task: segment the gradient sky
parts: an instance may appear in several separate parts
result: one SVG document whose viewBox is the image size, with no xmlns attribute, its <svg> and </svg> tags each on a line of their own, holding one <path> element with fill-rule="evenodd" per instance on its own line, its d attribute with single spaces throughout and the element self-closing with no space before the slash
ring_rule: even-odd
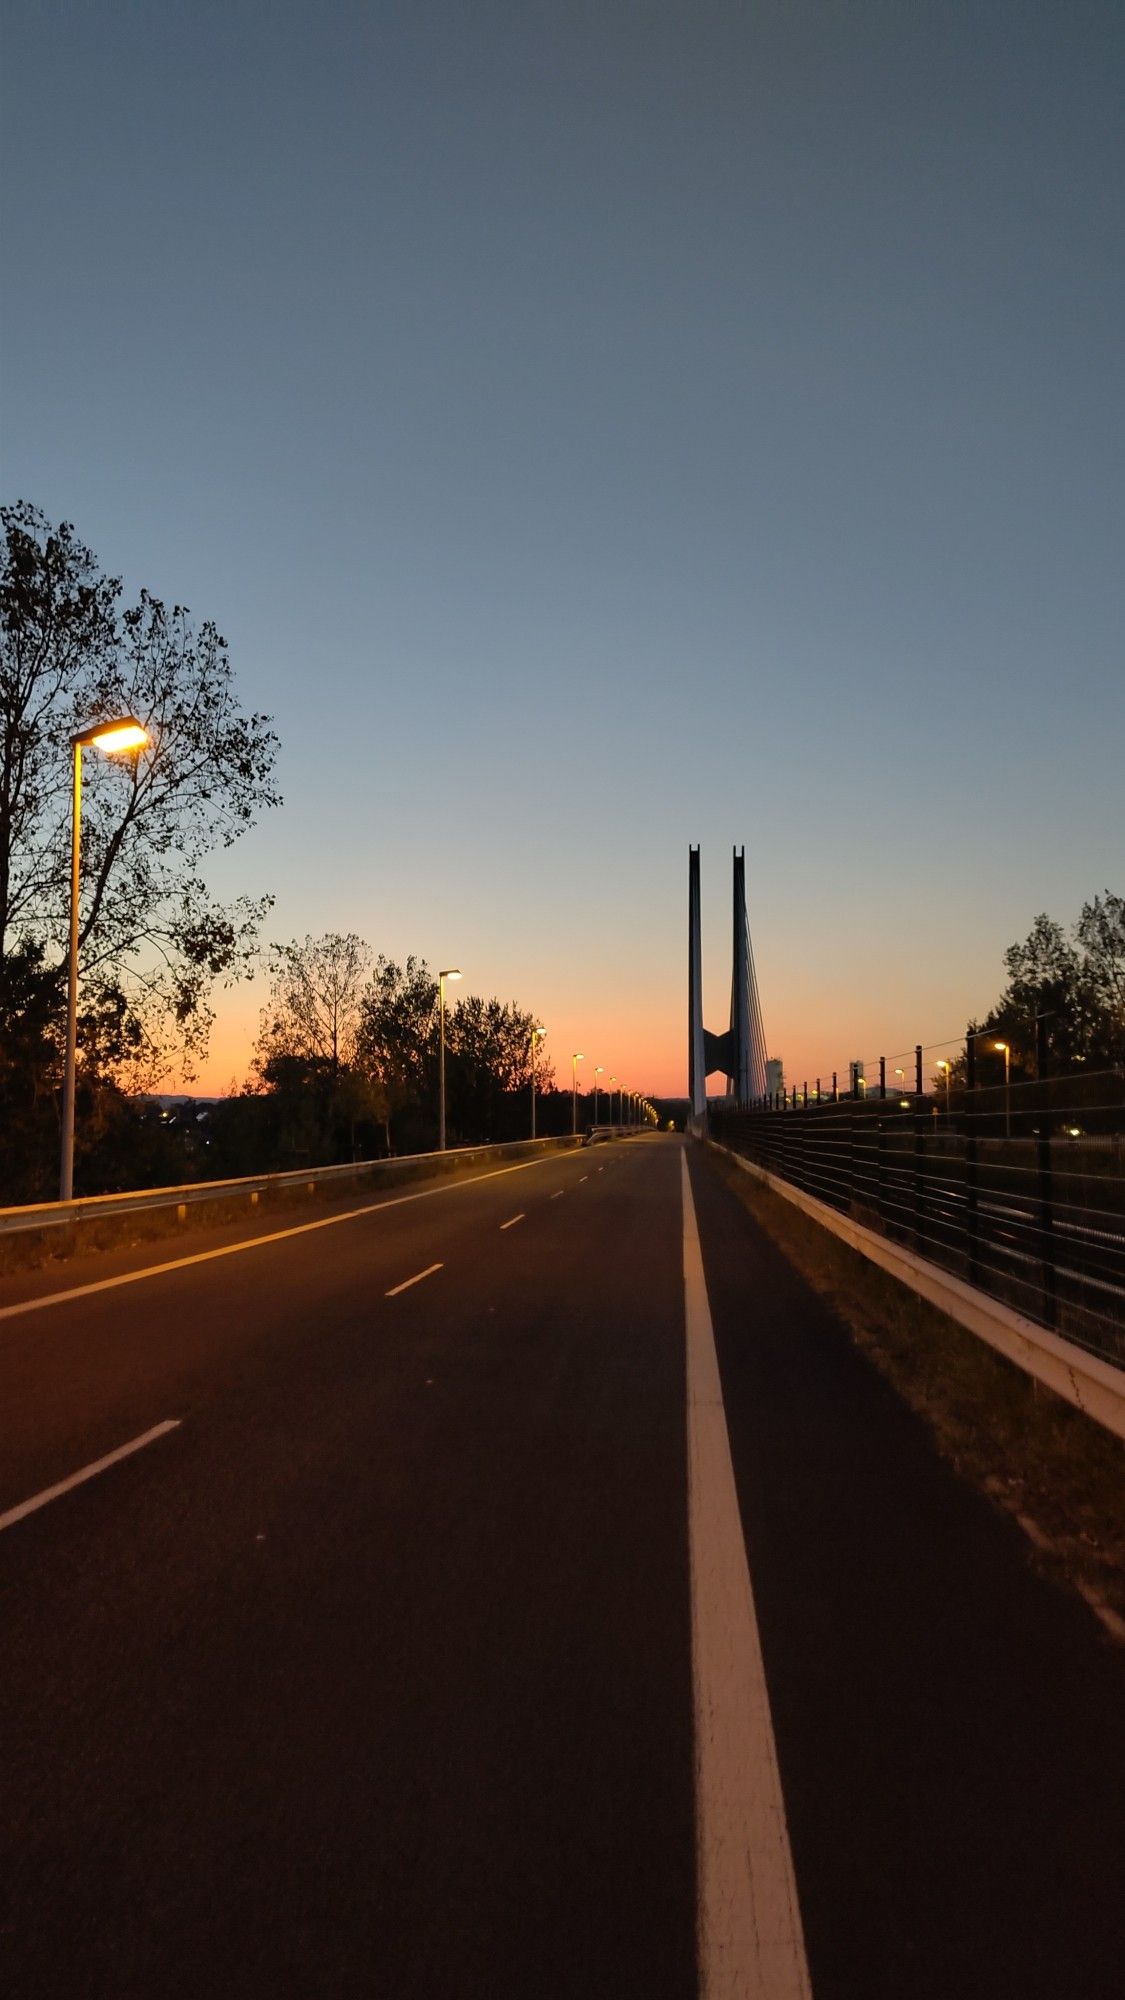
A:
<svg viewBox="0 0 1125 2000">
<path fill-rule="evenodd" d="M 770 1049 L 794 1080 L 955 1035 L 1000 992 L 1003 950 L 1045 909 L 1067 923 L 1098 890 L 1125 891 L 1123 812 L 1125 8 L 1076 0 L 772 0 L 388 0 L 388 4 L 6 0 L 4 42 L 3 492 L 71 520 L 108 570 L 215 619 L 229 641 L 242 701 L 276 716 L 285 803 L 210 871 L 220 893 L 274 891 L 273 938 L 355 929 L 377 950 L 463 966 L 468 989 L 518 1000 L 544 1018 L 562 1082 L 574 1047 L 652 1093 L 686 1089 L 686 847 L 702 844 L 707 1022 L 721 1029 L 728 1013 L 730 848 L 746 844 L 752 934 Z M 263 991 L 256 985 L 226 999 L 201 1088 L 244 1075 Z"/>
</svg>

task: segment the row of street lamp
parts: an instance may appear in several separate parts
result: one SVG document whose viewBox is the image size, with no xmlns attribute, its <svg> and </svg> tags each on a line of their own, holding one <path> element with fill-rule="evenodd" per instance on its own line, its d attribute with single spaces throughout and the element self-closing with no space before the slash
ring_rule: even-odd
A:
<svg viewBox="0 0 1125 2000">
<path fill-rule="evenodd" d="M 610 1075 L 607 1094 L 610 1102 L 610 1122 L 613 1123 L 613 1096 L 618 1094 L 618 1123 L 655 1122 L 656 1114 L 653 1106 L 640 1094 L 618 1083 L 616 1076 Z M 577 1134 L 577 1108 L 578 1094 L 577 1065 L 586 1058 L 581 1051 L 572 1054 L 572 1134 Z M 594 1071 L 594 1126 L 598 1123 L 598 1104 L 599 1088 L 597 1080 L 604 1072 L 604 1066 L 598 1065 Z M 534 1138 L 534 1073 L 533 1069 L 532 1094 L 533 1111 L 532 1134 Z M 626 1119 L 626 1104 L 628 1104 L 630 1118 Z M 537 1030 L 538 1035 L 545 1030 Z"/>
<path fill-rule="evenodd" d="M 67 1029 L 63 1099 L 60 1176 L 60 1200 L 69 1201 L 73 1196 L 77 1018 L 82 760 L 83 749 L 96 748 L 106 754 L 137 753 L 150 743 L 148 732 L 133 716 L 100 722 L 71 737 L 73 758 L 73 790 Z M 439 970 L 439 1150 L 447 1149 L 445 1066 L 445 984 L 463 977 L 459 967 L 450 967 Z M 634 1116 L 656 1117 L 651 1106 L 635 1092 L 627 1091 L 612 1075 L 609 1080 L 611 1115 L 614 1091 L 619 1091 L 619 1121 L 624 1122 L 626 1099 Z M 536 1137 L 536 1048 L 547 1031 L 539 1025 L 532 1030 L 530 1049 L 531 1073 L 531 1138 Z M 577 1064 L 586 1058 L 580 1051 L 572 1056 L 572 1132 L 577 1133 Z M 605 1072 L 600 1064 L 594 1071 L 594 1123 L 597 1123 L 598 1078 Z"/>
</svg>

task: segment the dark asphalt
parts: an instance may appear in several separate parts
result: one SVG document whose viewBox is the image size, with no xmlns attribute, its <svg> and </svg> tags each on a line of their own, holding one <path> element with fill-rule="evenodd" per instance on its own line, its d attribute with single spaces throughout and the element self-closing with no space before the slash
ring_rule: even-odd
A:
<svg viewBox="0 0 1125 2000">
<path fill-rule="evenodd" d="M 0 1513 L 169 1417 L 181 1428 L 0 1534 L 1 1986 L 15 1996 L 373 1995 L 381 2000 L 694 1995 L 697 1988 L 679 1144 L 655 1138 L 590 1149 L 0 1324 Z M 1034 1575 L 1018 1532 L 964 1485 L 696 1153 L 693 1179 L 816 2000 L 1116 1998 L 1125 1950 L 1121 1913 L 1122 1662 L 1091 1615 Z M 439 1259 L 444 1268 L 393 1299 L 385 1292 Z M 171 1254 L 159 1244 L 133 1255 L 138 1267 Z"/>
</svg>

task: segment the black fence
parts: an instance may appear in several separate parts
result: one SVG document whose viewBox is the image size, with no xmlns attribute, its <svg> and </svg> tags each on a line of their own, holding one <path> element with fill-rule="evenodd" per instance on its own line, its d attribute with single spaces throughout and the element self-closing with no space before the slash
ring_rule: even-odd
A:
<svg viewBox="0 0 1125 2000">
<path fill-rule="evenodd" d="M 880 1095 L 857 1078 L 852 1092 L 820 1098 L 780 1093 L 753 1109 L 711 1107 L 708 1122 L 710 1136 L 832 1207 L 914 1251 L 1096 1355 L 1125 1368 L 1125 1074 L 1112 1072 L 969 1090 L 953 1086 L 932 1096 L 901 1090 Z"/>
</svg>

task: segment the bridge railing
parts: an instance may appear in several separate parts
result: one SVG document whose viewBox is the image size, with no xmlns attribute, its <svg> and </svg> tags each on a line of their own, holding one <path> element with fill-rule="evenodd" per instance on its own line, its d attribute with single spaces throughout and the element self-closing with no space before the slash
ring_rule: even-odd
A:
<svg viewBox="0 0 1125 2000">
<path fill-rule="evenodd" d="M 1115 1072 L 931 1095 L 846 1096 L 818 1103 L 778 1096 L 767 1109 L 713 1109 L 708 1117 L 711 1136 L 794 1186 L 888 1237 L 1104 1360 L 1125 1368 L 1125 1074 Z"/>
</svg>

